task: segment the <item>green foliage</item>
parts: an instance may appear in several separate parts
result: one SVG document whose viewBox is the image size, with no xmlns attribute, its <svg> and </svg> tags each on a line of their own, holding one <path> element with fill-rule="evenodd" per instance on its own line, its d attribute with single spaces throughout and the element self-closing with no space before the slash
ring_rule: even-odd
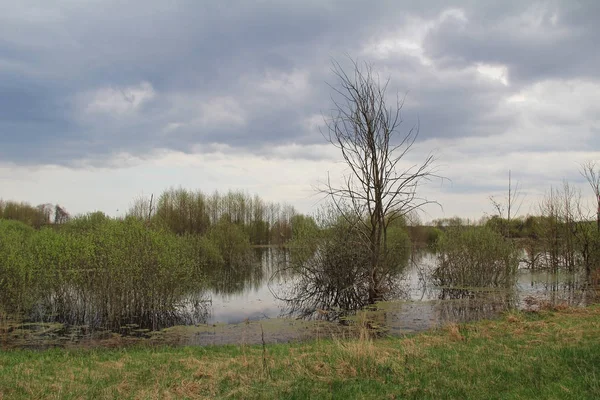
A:
<svg viewBox="0 0 600 400">
<path fill-rule="evenodd" d="M 526 237 L 534 239 L 538 238 L 541 234 L 541 230 L 540 226 L 542 217 L 532 216 L 528 216 L 524 221 L 522 226 L 523 226 L 521 234 L 517 237 Z"/>
<path fill-rule="evenodd" d="M 194 192 L 185 190 L 186 189 L 170 189 L 163 192 L 159 198 L 154 217 L 154 220 L 159 224 L 166 227 L 173 232 L 179 234 L 189 233 L 200 234 L 205 234 L 209 228 L 210 224 L 209 216 L 206 207 L 206 196 L 200 191 Z"/>
<path fill-rule="evenodd" d="M 438 238 L 442 233 L 441 229 L 435 226 L 419 225 L 413 225 L 406 228 L 410 238 L 412 244 L 416 245 L 417 247 L 421 247 L 425 246 L 427 247 L 434 248 Z"/>
<path fill-rule="evenodd" d="M 36 320 L 55 320 L 72 324 L 80 324 L 117 330 L 124 324 L 133 323 L 152 329 L 196 318 L 203 312 L 201 304 L 203 290 L 206 286 L 206 270 L 223 262 L 218 248 L 206 238 L 194 236 L 178 236 L 168 231 L 157 229 L 148 229 L 143 222 L 135 218 L 128 218 L 123 221 L 110 219 L 100 213 L 94 213 L 76 219 L 59 229 L 45 228 L 35 231 L 19 223 L 0 220 L 0 301 L 7 312 L 21 312 Z M 195 316 L 190 314 L 189 308 L 194 309 Z"/>
<path fill-rule="evenodd" d="M 217 293 L 235 293 L 243 289 L 246 282 L 257 282 L 261 280 L 263 271 L 260 265 L 256 261 L 255 254 L 250 243 L 248 235 L 240 225 L 234 223 L 228 218 L 222 218 L 220 222 L 210 228 L 206 239 L 219 255 L 221 263 L 212 265 L 207 270 L 209 274 L 211 289 Z"/>
<path fill-rule="evenodd" d="M 0 310 L 20 312 L 24 309 L 28 309 L 31 305 L 31 296 L 34 292 L 32 285 L 32 272 L 29 267 L 28 253 L 31 237 L 34 233 L 33 229 L 22 222 L 18 221 L 4 220 L 0 219 Z"/>
<path fill-rule="evenodd" d="M 578 250 L 580 257 L 578 260 L 588 276 L 597 276 L 600 278 L 600 233 L 597 228 L 597 225 L 595 221 L 583 221 L 578 223 L 573 233 L 574 235 L 574 246 Z M 599 278 L 597 284 L 600 284 L 600 280 Z"/>
<path fill-rule="evenodd" d="M 487 227 L 464 226 L 460 227 L 449 228 L 438 241 L 438 264 L 434 272 L 433 277 L 440 286 L 447 286 L 463 288 L 471 287 L 510 286 L 514 283 L 518 266 L 518 251 L 513 242 L 506 239 L 499 233 Z"/>
<path fill-rule="evenodd" d="M 307 216 L 300 214 L 295 215 L 291 218 L 292 234 L 292 239 L 297 239 L 314 237 L 318 236 L 319 232 L 319 228 L 314 218 L 310 216 Z"/>
<path fill-rule="evenodd" d="M 104 213 L 98 211 L 98 212 L 89 213 L 81 215 L 71 219 L 69 223 L 61 225 L 60 230 L 71 233 L 81 233 L 88 232 L 95 229 L 99 227 L 111 219 Z"/>
<path fill-rule="evenodd" d="M 411 240 L 405 226 L 400 225 L 393 225 L 387 228 L 387 254 L 385 254 L 384 262 L 391 270 L 403 269 L 410 254 L 411 248 Z"/>
<path fill-rule="evenodd" d="M 4 201 L 0 200 L 0 219 L 16 220 L 33 227 L 37 228 L 50 223 L 51 205 L 42 205 L 35 207 L 23 202 L 19 203 L 10 201 Z"/>
<path fill-rule="evenodd" d="M 323 229 L 319 237 L 307 236 L 300 236 L 291 243 L 291 265 L 298 277 L 295 285 L 286 296 L 289 313 L 306 317 L 314 315 L 319 310 L 329 310 L 328 318 L 333 318 L 346 312 L 359 309 L 367 305 L 369 295 L 368 291 L 370 279 L 369 274 L 370 254 L 359 231 L 344 219 L 336 219 Z"/>
<path fill-rule="evenodd" d="M 223 219 L 211 228 L 207 237 L 216 247 L 219 251 L 225 264 L 232 267 L 239 267 L 253 262 L 253 254 L 250 242 L 248 237 L 242 228 L 238 225 Z"/>
<path fill-rule="evenodd" d="M 443 234 L 442 230 L 436 227 L 428 226 L 426 228 L 426 243 L 427 243 L 429 247 L 434 248 L 437 246 L 437 243 L 439 239 Z"/>
<path fill-rule="evenodd" d="M 216 192 L 211 195 L 207 195 L 200 191 L 192 191 L 181 188 L 177 189 L 172 188 L 163 192 L 155 202 L 153 198 L 137 198 L 128 211 L 128 215 L 144 221 L 153 226 L 163 227 L 177 234 L 195 234 L 204 235 L 208 233 L 213 226 L 224 220 L 241 227 L 249 237 L 251 243 L 256 245 L 277 244 L 284 244 L 292 237 L 291 220 L 296 214 L 294 208 L 288 205 L 281 205 L 273 203 L 266 203 L 257 196 L 252 197 L 242 191 L 230 191 L 224 194 Z"/>
<path fill-rule="evenodd" d="M 515 238 L 529 238 L 536 239 L 541 233 L 541 226 L 545 221 L 544 217 L 537 216 L 533 216 L 513 218 L 509 221 L 507 219 L 494 215 L 485 222 L 485 226 L 501 234 L 506 237 Z"/>
</svg>

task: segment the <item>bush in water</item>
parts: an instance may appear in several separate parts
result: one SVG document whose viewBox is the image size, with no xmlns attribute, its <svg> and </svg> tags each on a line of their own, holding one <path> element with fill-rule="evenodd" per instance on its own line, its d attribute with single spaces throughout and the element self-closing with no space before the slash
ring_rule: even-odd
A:
<svg viewBox="0 0 600 400">
<path fill-rule="evenodd" d="M 438 262 L 433 275 L 438 285 L 465 288 L 496 287 L 501 286 L 508 287 L 514 283 L 518 266 L 518 250 L 511 241 L 506 239 L 499 233 L 487 227 L 457 226 L 448 229 L 438 240 L 437 246 L 438 254 Z"/>
</svg>

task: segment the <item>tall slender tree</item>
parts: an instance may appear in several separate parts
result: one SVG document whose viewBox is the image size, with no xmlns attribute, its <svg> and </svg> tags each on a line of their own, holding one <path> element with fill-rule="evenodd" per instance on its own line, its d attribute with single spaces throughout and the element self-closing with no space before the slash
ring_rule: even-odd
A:
<svg viewBox="0 0 600 400">
<path fill-rule="evenodd" d="M 369 277 L 369 302 L 377 301 L 385 290 L 385 277 L 391 266 L 387 265 L 388 253 L 387 239 L 388 227 L 393 221 L 432 202 L 418 194 L 419 187 L 426 181 L 438 176 L 434 157 L 431 153 L 420 163 L 409 162 L 406 157 L 419 135 L 419 126 L 414 126 L 404 132 L 400 132 L 403 98 L 397 94 L 394 104 L 388 108 L 386 93 L 390 79 L 381 82 L 369 63 L 362 64 L 350 59 L 351 68 L 347 71 L 335 60 L 332 69 L 338 83 L 331 85 L 333 106 L 331 114 L 325 117 L 327 129 L 326 139 L 339 149 L 349 171 L 339 186 L 333 183 L 329 177 L 322 191 L 330 196 L 338 210 L 351 225 L 357 228 L 363 244 L 368 247 L 370 256 Z"/>
</svg>

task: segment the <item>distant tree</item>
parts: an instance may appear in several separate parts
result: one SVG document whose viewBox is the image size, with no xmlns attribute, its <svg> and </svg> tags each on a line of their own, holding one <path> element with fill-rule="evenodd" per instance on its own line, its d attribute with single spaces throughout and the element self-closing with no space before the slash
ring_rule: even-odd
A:
<svg viewBox="0 0 600 400">
<path fill-rule="evenodd" d="M 512 182 L 511 172 L 509 169 L 508 180 L 508 192 L 507 194 L 506 203 L 498 200 L 493 196 L 489 197 L 493 206 L 496 210 L 498 216 L 502 221 L 506 210 L 506 224 L 503 225 L 501 233 L 507 237 L 511 237 L 511 230 L 510 230 L 512 218 L 518 213 L 522 204 L 522 195 L 520 189 L 521 189 L 518 181 L 513 187 Z"/>
<path fill-rule="evenodd" d="M 596 161 L 587 161 L 581 165 L 580 173 L 585 177 L 593 191 L 594 195 L 596 199 L 597 207 L 597 228 L 600 233 L 600 167 Z"/>
<path fill-rule="evenodd" d="M 135 198 L 127 213 L 127 216 L 132 216 L 140 220 L 149 222 L 154 215 L 156 210 L 153 203 L 154 199 L 153 193 L 149 198 L 146 196 L 142 195 Z"/>
<path fill-rule="evenodd" d="M 70 218 L 70 215 L 65 209 L 58 205 L 55 205 L 55 212 L 54 223 L 57 224 L 62 224 L 68 222 Z"/>
</svg>

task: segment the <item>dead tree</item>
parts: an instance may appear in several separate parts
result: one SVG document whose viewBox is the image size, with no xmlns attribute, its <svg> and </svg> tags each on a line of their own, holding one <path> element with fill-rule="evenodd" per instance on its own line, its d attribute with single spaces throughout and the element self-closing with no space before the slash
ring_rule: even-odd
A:
<svg viewBox="0 0 600 400">
<path fill-rule="evenodd" d="M 519 213 L 523 200 L 521 197 L 520 186 L 519 182 L 513 187 L 512 183 L 511 170 L 509 170 L 508 179 L 508 195 L 506 201 L 506 208 L 507 214 L 506 225 L 502 233 L 506 237 L 510 237 L 510 232 L 511 220 L 514 215 Z M 500 219 L 501 223 L 504 216 L 505 205 L 499 201 L 494 196 L 490 196 L 490 200 Z M 516 206 L 516 212 L 514 211 Z"/>
<path fill-rule="evenodd" d="M 324 137 L 340 150 L 344 161 L 349 170 L 341 185 L 335 185 L 329 177 L 321 191 L 330 196 L 339 212 L 350 223 L 358 227 L 362 240 L 370 252 L 369 289 L 369 303 L 377 301 L 385 291 L 385 277 L 391 266 L 386 264 L 388 252 L 387 241 L 387 230 L 390 223 L 399 218 L 432 202 L 418 195 L 417 190 L 423 182 L 436 177 L 435 157 L 430 154 L 421 162 L 414 164 L 407 161 L 406 157 L 418 137 L 419 127 L 415 126 L 402 133 L 398 130 L 402 122 L 401 113 L 404 99 L 397 94 L 395 104 L 388 108 L 385 97 L 390 79 L 381 82 L 370 64 L 360 64 L 350 58 L 351 68 L 348 73 L 334 60 L 332 70 L 338 81 L 336 85 L 331 85 L 333 106 L 331 114 L 325 117 L 327 132 Z"/>
</svg>

